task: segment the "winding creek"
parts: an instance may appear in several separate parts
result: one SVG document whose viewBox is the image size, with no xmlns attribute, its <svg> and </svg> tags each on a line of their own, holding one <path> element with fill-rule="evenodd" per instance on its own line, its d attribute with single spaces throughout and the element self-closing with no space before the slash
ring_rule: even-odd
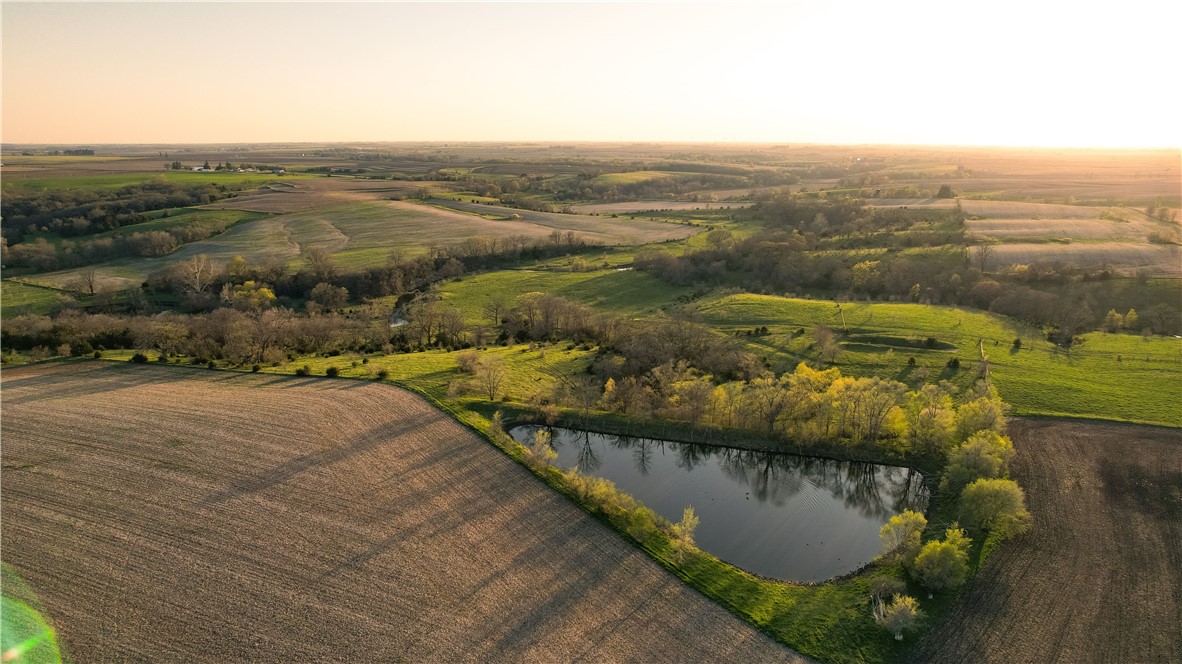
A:
<svg viewBox="0 0 1182 664">
<path fill-rule="evenodd" d="M 606 478 L 666 518 L 677 522 L 686 506 L 692 506 L 700 519 L 695 539 L 699 547 L 728 562 L 757 575 L 789 581 L 814 582 L 849 573 L 871 561 L 880 551 L 879 529 L 895 514 L 905 509 L 924 510 L 929 496 L 919 471 L 892 466 L 620 436 L 553 427 L 551 443 L 558 455 L 555 465 L 563 469 L 578 465 L 581 473 Z M 526 425 L 513 428 L 509 433 L 519 442 L 529 445 L 538 426 Z"/>
</svg>

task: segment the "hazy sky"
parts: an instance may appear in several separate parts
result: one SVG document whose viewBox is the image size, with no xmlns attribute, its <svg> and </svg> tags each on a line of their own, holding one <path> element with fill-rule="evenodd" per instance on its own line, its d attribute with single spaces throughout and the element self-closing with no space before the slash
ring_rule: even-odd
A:
<svg viewBox="0 0 1182 664">
<path fill-rule="evenodd" d="M 774 4 L 462 3 L 3 3 L 3 143 L 524 140 L 734 141 L 1082 146 L 1182 146 L 1177 30 L 1180 2 L 993 2 L 932 1 L 796 2 Z"/>
</svg>

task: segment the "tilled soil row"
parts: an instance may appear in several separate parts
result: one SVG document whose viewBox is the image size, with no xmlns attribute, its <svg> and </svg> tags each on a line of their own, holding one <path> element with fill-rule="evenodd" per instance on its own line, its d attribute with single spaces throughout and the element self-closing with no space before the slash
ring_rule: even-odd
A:
<svg viewBox="0 0 1182 664">
<path fill-rule="evenodd" d="M 1182 431 L 1163 428 L 1066 420 L 1017 420 L 1011 429 L 1017 453 L 1012 465 L 1013 475 L 1025 489 L 1033 520 L 1033 531 L 1003 545 L 959 599 L 948 618 L 923 640 L 912 659 L 917 662 L 1123 662 L 1182 662 Z"/>
<path fill-rule="evenodd" d="M 74 661 L 805 661 L 693 590 L 473 434 L 413 394 L 385 385 L 326 379 L 300 379 L 106 363 L 72 362 L 6 370 L 1 377 L 3 414 L 3 557 L 41 597 Z"/>
</svg>

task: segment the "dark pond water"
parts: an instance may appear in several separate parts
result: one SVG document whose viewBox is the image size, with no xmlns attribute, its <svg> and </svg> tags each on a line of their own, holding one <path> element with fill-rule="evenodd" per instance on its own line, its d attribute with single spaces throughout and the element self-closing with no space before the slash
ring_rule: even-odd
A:
<svg viewBox="0 0 1182 664">
<path fill-rule="evenodd" d="M 880 551 L 879 529 L 893 516 L 905 509 L 924 510 L 928 497 L 920 472 L 898 467 L 626 437 L 554 428 L 551 442 L 558 455 L 555 465 L 563 469 L 577 465 L 583 474 L 606 478 L 672 522 L 680 519 L 684 508 L 691 505 L 700 519 L 695 539 L 699 547 L 738 567 L 766 577 L 796 581 L 820 581 L 855 570 L 874 558 Z M 537 426 L 520 426 L 509 431 L 515 439 L 529 446 Z"/>
</svg>

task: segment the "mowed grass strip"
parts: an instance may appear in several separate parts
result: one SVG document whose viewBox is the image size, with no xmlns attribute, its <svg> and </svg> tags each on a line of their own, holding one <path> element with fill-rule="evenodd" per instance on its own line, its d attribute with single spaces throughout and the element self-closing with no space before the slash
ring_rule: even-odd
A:
<svg viewBox="0 0 1182 664">
<path fill-rule="evenodd" d="M 946 378 L 967 387 L 976 377 L 981 343 L 990 364 L 991 378 L 1002 396 L 1018 414 L 1066 415 L 1182 427 L 1182 339 L 1093 332 L 1082 336 L 1082 342 L 1067 351 L 1044 340 L 1040 330 L 999 315 L 945 306 L 883 303 L 842 303 L 840 313 L 835 302 L 749 294 L 714 297 L 696 307 L 703 319 L 725 330 L 744 330 L 767 325 L 772 334 L 748 339 L 749 347 L 778 361 L 781 370 L 804 358 L 816 359 L 809 335 L 797 336 L 795 331 L 823 324 L 841 332 L 846 326 L 852 335 L 886 335 L 921 342 L 928 337 L 957 346 L 952 352 L 885 344 L 852 341 L 836 361 L 845 374 L 887 376 L 914 383 L 918 369 L 927 371 L 926 381 Z M 949 372 L 944 366 L 951 357 L 960 358 L 962 369 Z M 917 368 L 906 365 L 909 357 L 917 358 Z M 1015 338 L 1023 340 L 1021 349 L 1012 348 Z"/>
<path fill-rule="evenodd" d="M 5 560 L 40 594 L 70 654 L 77 659 L 269 660 L 542 661 L 804 661 L 673 577 L 638 549 L 534 478 L 528 471 L 421 399 L 388 385 L 343 380 L 307 379 L 95 362 L 58 362 L 3 372 Z"/>
</svg>

